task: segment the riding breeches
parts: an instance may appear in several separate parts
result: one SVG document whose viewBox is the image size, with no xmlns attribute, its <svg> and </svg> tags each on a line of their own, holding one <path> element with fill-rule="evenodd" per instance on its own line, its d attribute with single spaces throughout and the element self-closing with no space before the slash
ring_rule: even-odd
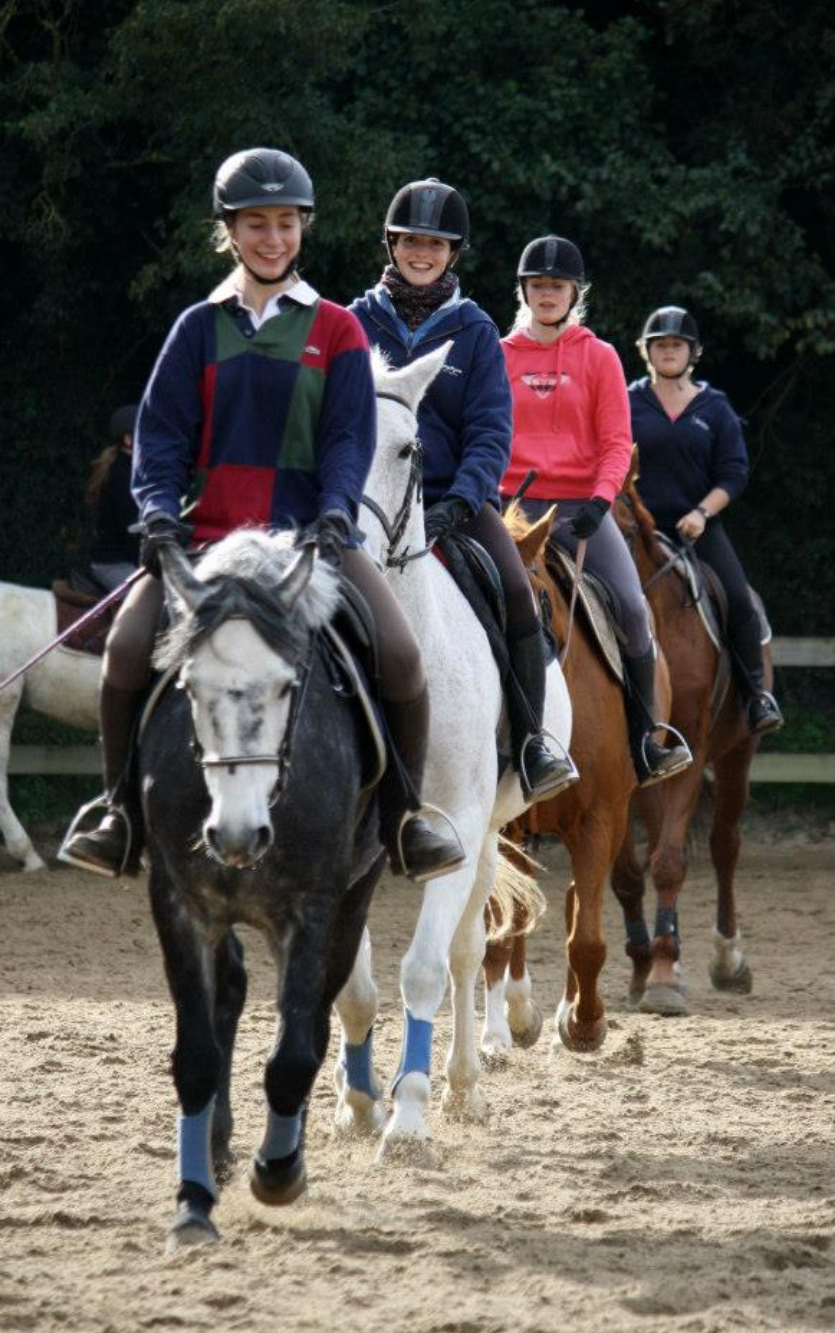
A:
<svg viewBox="0 0 835 1333">
<path fill-rule="evenodd" d="M 630 659 L 643 657 L 651 648 L 652 638 L 648 610 L 636 567 L 623 537 L 612 515 L 607 513 L 598 529 L 587 541 L 584 569 L 598 577 L 612 590 L 618 602 L 618 623 L 625 636 L 624 655 Z M 579 540 L 571 529 L 571 520 L 586 500 L 524 501 L 523 507 L 529 519 L 535 522 L 554 503 L 558 504 L 556 540 L 573 558 L 576 554 Z"/>
<path fill-rule="evenodd" d="M 534 632 L 539 623 L 535 602 L 525 568 L 514 541 L 496 509 L 491 504 L 485 504 L 477 515 L 465 521 L 460 527 L 461 532 L 477 541 L 490 555 L 496 566 L 505 596 L 507 632 L 508 639 L 521 639 Z"/>
<path fill-rule="evenodd" d="M 399 702 L 410 702 L 420 695 L 425 685 L 425 675 L 419 645 L 397 599 L 368 555 L 360 549 L 349 549 L 344 552 L 344 574 L 360 592 L 371 608 L 378 634 L 381 698 Z M 151 675 L 151 660 L 163 604 L 163 590 L 160 581 L 148 576 L 134 585 L 123 603 L 109 634 L 104 661 L 104 678 L 112 688 L 124 691 L 141 691 L 148 686 Z"/>
<path fill-rule="evenodd" d="M 736 627 L 745 626 L 755 613 L 745 572 L 720 519 L 714 517 L 708 521 L 704 533 L 694 543 L 695 554 L 712 568 L 720 580 L 728 600 L 728 618 L 729 632 L 733 639 Z M 677 535 L 675 529 L 664 529 L 674 540 Z"/>
</svg>

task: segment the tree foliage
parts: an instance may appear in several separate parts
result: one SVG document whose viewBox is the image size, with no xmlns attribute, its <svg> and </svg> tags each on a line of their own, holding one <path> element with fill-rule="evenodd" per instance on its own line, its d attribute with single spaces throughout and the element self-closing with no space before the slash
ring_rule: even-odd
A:
<svg viewBox="0 0 835 1333">
<path fill-rule="evenodd" d="M 746 417 L 755 472 L 730 521 L 747 564 L 785 633 L 825 628 L 818 591 L 831 582 L 832 548 L 826 530 L 825 495 L 835 476 L 829 424 L 835 345 L 833 134 L 835 36 L 822 0 L 789 9 L 775 0 L 661 0 L 588 6 L 517 0 L 427 0 L 418 8 L 399 0 L 96 0 L 7 0 L 0 16 L 0 113 L 4 168 L 0 176 L 0 253 L 4 262 L 2 389 L 4 408 L 2 578 L 43 582 L 65 562 L 64 545 L 80 532 L 83 479 L 113 405 L 137 398 L 173 314 L 205 292 L 223 268 L 209 245 L 211 180 L 220 159 L 247 143 L 282 145 L 305 160 L 317 184 L 317 224 L 308 247 L 308 273 L 325 294 L 346 301 L 378 276 L 382 216 L 392 192 L 407 179 L 433 173 L 460 186 L 472 207 L 473 245 L 461 264 L 462 283 L 505 327 L 512 316 L 515 259 L 529 236 L 553 229 L 580 242 L 592 277 L 591 325 L 619 348 L 629 376 L 640 372 L 633 343 L 647 309 L 672 300 L 696 312 L 708 349 L 704 370 Z M 802 577 L 804 566 L 816 575 L 811 592 Z"/>
</svg>

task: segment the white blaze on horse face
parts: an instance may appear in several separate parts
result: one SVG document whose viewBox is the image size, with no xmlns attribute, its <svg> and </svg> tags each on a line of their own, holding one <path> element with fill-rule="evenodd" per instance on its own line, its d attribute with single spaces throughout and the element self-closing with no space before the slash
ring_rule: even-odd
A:
<svg viewBox="0 0 835 1333">
<path fill-rule="evenodd" d="M 212 846 L 220 851 L 230 848 L 241 864 L 246 863 L 246 849 L 256 849 L 256 838 L 271 828 L 269 800 L 278 776 L 278 755 L 289 719 L 291 688 L 296 675 L 294 669 L 269 647 L 248 621 L 237 619 L 227 621 L 195 651 L 182 675 L 189 694 L 196 735 L 205 759 L 238 758 L 237 765 L 205 767 L 204 778 L 213 803 L 204 829 Z M 276 762 L 246 763 L 246 757 L 276 755 Z"/>
</svg>

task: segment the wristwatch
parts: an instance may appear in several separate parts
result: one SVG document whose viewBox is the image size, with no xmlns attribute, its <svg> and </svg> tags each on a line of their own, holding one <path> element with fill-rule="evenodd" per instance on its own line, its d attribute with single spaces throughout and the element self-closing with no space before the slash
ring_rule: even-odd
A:
<svg viewBox="0 0 835 1333">
<path fill-rule="evenodd" d="M 713 517 L 712 516 L 711 513 L 702 505 L 695 506 L 695 511 L 701 514 L 706 521 Z"/>
</svg>

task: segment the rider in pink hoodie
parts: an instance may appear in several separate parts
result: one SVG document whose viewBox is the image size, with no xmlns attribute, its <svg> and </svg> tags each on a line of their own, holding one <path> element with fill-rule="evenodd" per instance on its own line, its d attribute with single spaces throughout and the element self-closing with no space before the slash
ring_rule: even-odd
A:
<svg viewBox="0 0 835 1333">
<path fill-rule="evenodd" d="M 581 325 L 586 284 L 580 249 L 566 238 L 546 236 L 527 244 L 517 270 L 520 309 L 513 332 L 502 341 L 513 398 L 513 439 L 511 460 L 500 490 L 511 497 L 531 468 L 538 474 L 527 491 L 524 507 L 531 518 L 538 518 L 552 502 L 558 502 L 559 544 L 574 554 L 581 539 L 587 539 L 585 565 L 613 590 L 625 639 L 626 698 L 631 750 L 640 784 L 648 785 L 674 775 L 693 762 L 686 744 L 666 748 L 655 739 L 654 688 L 655 650 L 645 601 L 633 561 L 610 510 L 629 469 L 632 444 L 629 404 L 623 370 L 615 349 Z"/>
</svg>

